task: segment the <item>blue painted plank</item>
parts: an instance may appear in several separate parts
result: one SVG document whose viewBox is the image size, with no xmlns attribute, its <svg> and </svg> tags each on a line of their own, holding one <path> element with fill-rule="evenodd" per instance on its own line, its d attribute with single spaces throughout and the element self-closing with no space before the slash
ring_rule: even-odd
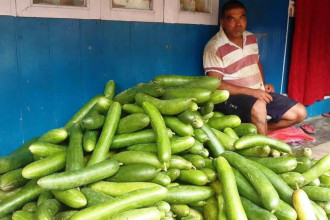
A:
<svg viewBox="0 0 330 220">
<path fill-rule="evenodd" d="M 55 126 L 60 127 L 64 125 L 76 112 L 82 104 L 82 81 L 81 70 L 80 43 L 79 20 L 67 19 L 49 19 L 48 26 L 49 24 L 49 35 L 51 63 L 52 84 L 54 109 L 54 119 L 56 123 Z"/>
<path fill-rule="evenodd" d="M 17 62 L 16 43 L 15 39 L 16 33 L 15 31 L 16 27 L 16 19 L 12 17 L 2 17 L 0 20 L 0 28 L 1 32 L 0 37 L 0 104 L 0 112 L 0 156 L 8 154 L 18 147 L 24 141 L 23 134 L 21 116 L 21 106 L 22 98 L 21 100 L 22 91 L 19 84 L 19 75 L 17 69 Z"/>
<path fill-rule="evenodd" d="M 55 124 L 53 112 L 54 107 L 52 101 L 51 65 L 49 53 L 49 37 L 47 20 L 43 19 L 25 18 L 18 18 L 17 36 L 19 71 L 21 76 L 20 88 L 22 89 L 22 113 L 24 137 L 26 139 L 40 135 L 54 126 Z"/>
</svg>

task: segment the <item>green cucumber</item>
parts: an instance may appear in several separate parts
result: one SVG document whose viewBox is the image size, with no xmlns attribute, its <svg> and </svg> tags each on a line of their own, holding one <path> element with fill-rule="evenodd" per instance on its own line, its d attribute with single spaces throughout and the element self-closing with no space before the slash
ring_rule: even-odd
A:
<svg viewBox="0 0 330 220">
<path fill-rule="evenodd" d="M 292 171 L 302 173 L 307 171 L 311 168 L 313 164 L 310 158 L 308 157 L 298 157 L 296 158 L 297 162 L 297 165 L 295 169 Z M 330 181 L 329 182 L 330 184 Z"/>
<path fill-rule="evenodd" d="M 140 189 L 155 187 L 159 186 L 159 184 L 148 182 L 117 182 L 99 181 L 89 185 L 88 187 L 98 192 L 100 192 L 110 196 L 117 197 L 130 192 Z"/>
<path fill-rule="evenodd" d="M 81 191 L 84 195 L 86 197 L 87 203 L 87 207 L 88 207 L 105 202 L 110 200 L 114 198 L 113 197 L 97 191 L 90 188 L 84 187 L 86 188 L 82 188 Z"/>
<path fill-rule="evenodd" d="M 247 217 L 240 199 L 236 183 L 235 176 L 231 167 L 228 161 L 223 157 L 220 156 L 214 160 L 214 165 L 217 171 L 218 176 L 220 181 L 221 181 L 223 189 L 223 193 L 225 205 L 226 212 L 228 219 L 245 219 L 247 220 Z"/>
<path fill-rule="evenodd" d="M 322 158 L 307 171 L 303 173 L 302 174 L 305 180 L 303 184 L 304 185 L 306 185 L 323 174 L 329 170 L 330 170 L 330 153 Z"/>
<path fill-rule="evenodd" d="M 231 151 L 235 150 L 234 145 L 234 141 L 235 143 L 236 139 L 232 138 L 224 133 L 216 129 L 212 128 L 213 133 L 214 133 L 219 140 L 220 142 L 226 150 L 233 150 Z"/>
<path fill-rule="evenodd" d="M 271 220 L 275 220 L 277 219 L 275 215 L 264 209 L 254 204 L 254 203 L 243 197 L 239 197 L 241 198 L 241 201 L 245 211 L 248 218 L 249 219 L 256 219 Z"/>
<path fill-rule="evenodd" d="M 284 142 L 262 135 L 258 134 L 255 134 L 251 135 L 247 135 L 242 137 L 235 142 L 234 147 L 239 150 L 240 149 L 244 149 L 249 148 L 255 146 L 261 146 L 268 145 L 273 148 L 277 150 L 290 153 L 292 151 L 290 146 Z"/>
<path fill-rule="evenodd" d="M 214 118 L 221 117 L 225 116 L 225 114 L 221 112 L 216 111 L 212 111 L 214 112 L 213 118 L 214 116 Z"/>
<path fill-rule="evenodd" d="M 33 156 L 30 152 L 26 152 L 22 151 L 24 152 L 20 152 L 8 155 L 9 156 L 0 157 L 0 174 L 3 173 L 23 167 L 28 164 L 34 161 Z"/>
<path fill-rule="evenodd" d="M 224 148 L 221 143 L 217 138 L 216 136 L 209 125 L 208 124 L 204 124 L 201 129 L 205 132 L 209 139 L 206 143 L 209 148 L 211 152 L 212 156 L 217 157 L 221 155 L 224 151 Z"/>
<path fill-rule="evenodd" d="M 269 157 L 268 158 L 248 157 L 248 159 L 252 160 L 261 164 L 265 166 L 273 171 L 278 174 L 292 171 L 296 168 L 297 164 L 297 162 L 296 158 L 292 157 L 279 157 L 275 158 Z"/>
<path fill-rule="evenodd" d="M 158 99 L 143 93 L 137 93 L 135 97 L 135 101 L 141 106 L 143 102 L 149 102 L 154 105 L 155 105 L 162 115 L 175 115 L 180 113 L 188 109 L 192 103 L 193 99 L 185 99 L 181 98 L 169 100 L 164 100 Z"/>
<path fill-rule="evenodd" d="M 57 213 L 54 217 L 53 220 L 69 220 L 71 217 L 72 216 L 79 211 L 75 210 L 67 210 L 69 211 L 65 211 Z"/>
<path fill-rule="evenodd" d="M 276 157 L 280 157 L 281 155 L 281 151 L 277 150 L 278 149 L 271 148 L 270 156 L 275 158 Z"/>
<path fill-rule="evenodd" d="M 296 189 L 298 184 L 298 186 L 304 185 L 303 184 L 305 180 L 301 173 L 295 172 L 288 172 L 286 173 L 279 174 L 279 175 L 286 183 L 288 185 L 293 189 Z"/>
<path fill-rule="evenodd" d="M 53 216 L 59 212 L 61 207 L 61 203 L 56 199 L 50 199 L 42 202 L 37 208 L 36 213 L 35 213 L 38 220 L 48 220 L 53 218 Z"/>
<path fill-rule="evenodd" d="M 117 102 L 113 102 L 110 107 L 108 111 L 102 131 L 99 139 L 90 159 L 88 162 L 87 166 L 97 163 L 101 161 L 105 160 L 106 156 L 107 151 L 108 152 L 118 125 L 121 114 L 121 107 L 119 103 Z"/>
<path fill-rule="evenodd" d="M 158 184 L 165 187 L 169 185 L 171 182 L 171 178 L 163 172 L 158 172 L 156 175 L 150 182 Z"/>
<path fill-rule="evenodd" d="M 104 97 L 101 95 L 97 95 L 91 99 L 75 113 L 73 117 L 66 123 L 64 127 L 66 130 L 70 130 L 71 127 L 76 123 L 80 122 L 87 114 L 93 107 L 98 101 L 101 97 Z"/>
<path fill-rule="evenodd" d="M 164 94 L 164 89 L 162 85 L 158 83 L 152 82 L 149 83 L 141 83 L 137 85 L 136 86 L 123 91 L 115 96 L 114 99 L 114 101 L 118 102 L 123 105 L 124 104 L 133 103 L 136 95 L 138 93 L 144 93 L 152 97 L 158 97 Z"/>
<path fill-rule="evenodd" d="M 181 169 L 179 170 L 186 169 L 192 169 L 193 167 L 192 163 L 189 161 L 180 156 L 176 155 L 172 155 L 170 162 L 170 168 Z"/>
<path fill-rule="evenodd" d="M 210 198 L 206 201 L 206 203 L 204 207 L 203 214 L 205 217 L 205 219 L 212 220 L 217 220 L 218 218 L 218 211 L 219 213 L 218 206 L 218 202 L 217 200 L 214 196 Z"/>
<path fill-rule="evenodd" d="M 205 167 L 200 170 L 203 171 L 206 175 L 208 179 L 208 182 L 214 182 L 217 178 L 217 174 L 215 170 L 210 168 L 205 168 Z"/>
<path fill-rule="evenodd" d="M 66 140 L 68 136 L 68 133 L 66 129 L 64 128 L 56 128 L 58 129 L 53 129 L 48 131 L 42 135 L 42 136 L 38 138 L 38 141 L 43 142 L 49 142 L 47 143 L 57 144 L 62 142 Z"/>
<path fill-rule="evenodd" d="M 280 199 L 279 207 L 277 211 L 274 214 L 277 218 L 281 220 L 281 219 L 286 220 L 296 220 L 297 218 L 297 213 L 295 209 L 292 206 L 281 200 Z"/>
<path fill-rule="evenodd" d="M 109 80 L 106 84 L 104 91 L 104 95 L 105 97 L 110 99 L 111 101 L 114 97 L 115 95 L 116 86 L 114 80 Z"/>
<path fill-rule="evenodd" d="M 189 124 L 194 128 L 200 128 L 202 127 L 204 123 L 200 114 L 196 111 L 192 111 L 188 109 L 184 111 L 177 116 L 182 122 Z"/>
<path fill-rule="evenodd" d="M 52 155 L 57 152 L 62 151 L 67 149 L 67 146 L 60 145 L 48 143 L 46 142 L 39 142 L 39 141 L 30 145 L 29 150 L 30 150 L 32 154 L 37 155 L 35 156 L 46 157 Z"/>
<path fill-rule="evenodd" d="M 209 158 L 204 158 L 205 164 L 204 168 L 207 168 L 214 169 L 213 163 L 213 159 Z"/>
<path fill-rule="evenodd" d="M 104 218 L 108 218 L 118 213 L 125 211 L 131 210 L 136 208 L 145 207 L 152 205 L 161 200 L 165 197 L 167 193 L 167 189 L 163 187 L 156 187 L 141 189 L 126 194 L 109 201 L 89 207 L 80 211 L 71 217 L 72 220 L 79 219 L 84 219 L 88 220 L 92 219 L 96 216 L 101 219 Z"/>
<path fill-rule="evenodd" d="M 195 127 L 194 132 L 194 138 L 200 142 L 204 144 L 205 143 L 209 140 L 209 139 L 205 132 L 201 129 L 196 129 Z"/>
<path fill-rule="evenodd" d="M 212 77 L 204 76 L 199 78 L 185 83 L 179 86 L 181 87 L 189 89 L 192 88 L 203 88 L 208 89 L 212 91 L 213 91 L 217 90 L 221 83 L 221 81 L 219 78 L 215 77 Z"/>
<path fill-rule="evenodd" d="M 42 192 L 38 198 L 37 202 L 37 206 L 39 206 L 43 201 L 48 200 L 54 198 L 54 196 L 52 192 L 50 191 L 46 190 Z"/>
<path fill-rule="evenodd" d="M 301 189 L 305 191 L 305 192 L 311 200 L 315 201 L 319 201 L 330 202 L 330 189 L 328 188 L 321 187 L 315 186 L 305 186 L 301 188 Z"/>
<path fill-rule="evenodd" d="M 149 117 L 151 122 L 151 125 L 156 134 L 157 152 L 160 162 L 165 163 L 169 162 L 171 157 L 171 149 L 169 137 L 168 137 L 165 123 L 162 116 L 156 107 L 156 106 L 151 103 L 147 102 L 142 102 L 142 106 L 144 110 Z"/>
<path fill-rule="evenodd" d="M 233 129 L 238 136 L 240 137 L 251 134 L 257 134 L 257 129 L 255 125 L 251 123 L 241 123 L 240 125 L 234 128 Z"/>
<path fill-rule="evenodd" d="M 236 133 L 232 128 L 228 127 L 226 128 L 225 128 L 223 132 L 232 138 L 236 140 L 239 139 L 238 135 Z"/>
<path fill-rule="evenodd" d="M 320 186 L 321 183 L 320 182 L 319 178 L 317 178 L 308 184 L 306 185 L 309 186 Z"/>
<path fill-rule="evenodd" d="M 171 187 L 168 189 L 168 193 L 164 200 L 172 205 L 173 204 L 187 204 L 195 202 L 202 200 L 206 200 L 214 195 L 214 191 L 211 187 L 207 186 L 200 186 L 184 185 L 180 185 L 178 186 Z"/>
<path fill-rule="evenodd" d="M 178 179 L 179 180 L 186 183 L 193 185 L 197 185 L 199 186 L 206 185 L 209 181 L 207 176 L 203 171 L 199 170 L 189 169 L 191 170 L 182 170 L 180 171 L 180 175 Z"/>
<path fill-rule="evenodd" d="M 79 190 L 75 188 L 72 188 L 72 189 L 60 191 L 61 190 L 52 190 L 52 192 L 54 195 L 56 199 L 57 199 L 64 204 L 72 208 L 81 208 L 86 206 L 87 204 L 87 200 L 83 193 Z"/>
<path fill-rule="evenodd" d="M 37 203 L 35 202 L 29 202 L 27 203 L 23 206 L 21 210 L 22 210 L 30 212 L 35 212 L 37 208 Z"/>
<path fill-rule="evenodd" d="M 296 189 L 293 194 L 292 198 L 294 207 L 297 213 L 297 215 L 300 220 L 315 220 L 317 219 L 312 205 L 306 193 L 301 189 Z"/>
<path fill-rule="evenodd" d="M 180 170 L 175 168 L 170 168 L 172 169 L 169 169 L 165 172 L 167 176 L 169 176 L 171 180 L 171 182 L 172 182 L 177 179 L 180 175 L 181 171 Z"/>
<path fill-rule="evenodd" d="M 127 165 L 121 166 L 116 174 L 107 179 L 107 181 L 116 182 L 147 182 L 151 180 L 156 177 L 157 172 L 156 168 L 152 166 L 143 164 L 130 164 L 132 165 Z"/>
<path fill-rule="evenodd" d="M 320 183 L 323 184 L 330 184 L 330 173 L 328 172 L 325 173 L 320 176 L 319 177 Z"/>
<path fill-rule="evenodd" d="M 217 200 L 218 204 L 218 218 L 216 219 L 220 219 L 227 220 L 226 208 L 225 207 L 225 202 L 224 198 L 223 193 L 220 193 L 216 195 Z"/>
<path fill-rule="evenodd" d="M 1 176 L 0 183 L 0 189 L 3 191 L 10 191 L 18 188 L 24 185 L 28 182 L 28 179 L 25 179 L 22 175 L 22 168 L 14 170 L 8 172 Z"/>
<path fill-rule="evenodd" d="M 274 187 L 264 174 L 247 159 L 234 152 L 226 151 L 221 154 L 224 158 L 228 160 L 231 165 L 240 171 L 243 175 L 247 177 L 249 181 L 250 181 L 257 191 L 260 197 L 261 202 L 266 209 L 270 211 L 277 210 L 279 203 L 279 196 Z"/>
<path fill-rule="evenodd" d="M 93 115 L 88 115 L 80 122 L 83 129 L 87 129 L 91 130 L 101 128 L 103 125 L 105 120 L 105 116 L 104 115 L 96 114 L 91 114 Z"/>
<path fill-rule="evenodd" d="M 22 175 L 24 178 L 31 179 L 40 178 L 40 177 L 48 175 L 58 171 L 65 167 L 66 161 L 66 156 L 67 152 L 65 151 L 61 151 L 53 155 L 34 162 L 28 165 L 23 168 Z"/>
<path fill-rule="evenodd" d="M 197 140 L 195 140 L 195 143 L 186 151 L 192 154 L 196 154 L 201 155 L 203 153 L 203 149 L 205 149 L 203 144 Z"/>
<path fill-rule="evenodd" d="M 189 215 L 190 209 L 189 211 L 189 206 L 185 204 L 172 204 L 170 205 L 171 207 L 171 211 L 177 215 L 177 216 L 181 218 Z M 213 196 L 212 198 L 214 198 Z"/>
<path fill-rule="evenodd" d="M 163 116 L 164 120 L 167 127 L 171 129 L 172 131 L 178 135 L 183 136 L 192 136 L 194 132 L 193 128 L 189 123 L 185 123 L 181 121 L 181 120 L 174 116 Z"/>
<path fill-rule="evenodd" d="M 35 214 L 27 211 L 21 210 L 17 210 L 19 211 L 15 211 L 12 215 L 11 220 L 34 220 L 36 218 Z M 2 218 L 0 219 L 2 220 Z"/>
<path fill-rule="evenodd" d="M 195 168 L 198 169 L 202 169 L 205 165 L 205 161 L 203 157 L 199 155 L 193 154 L 185 154 L 181 156 L 188 161 L 190 161 Z"/>
<path fill-rule="evenodd" d="M 268 157 L 271 151 L 271 148 L 267 145 L 263 146 L 255 146 L 250 148 L 238 150 L 236 152 L 243 156 L 258 157 Z"/>
<path fill-rule="evenodd" d="M 0 202 L 1 202 L 13 196 L 18 193 L 18 192 L 22 190 L 22 187 L 16 189 L 6 192 L 5 192 L 1 190 L 0 191 Z"/>
<path fill-rule="evenodd" d="M 104 97 L 100 97 L 100 98 L 93 108 L 90 111 L 85 117 L 87 117 L 87 115 L 93 114 L 102 115 L 106 115 L 110 106 L 113 102 L 113 101 L 108 98 Z"/>
<path fill-rule="evenodd" d="M 66 160 L 66 171 L 74 170 L 78 170 L 84 167 L 83 156 L 83 148 L 82 144 L 83 136 L 83 132 L 81 127 L 80 124 L 76 124 L 74 125 L 73 125 L 69 139 L 69 145 L 67 149 Z"/>
<path fill-rule="evenodd" d="M 113 141 L 111 145 L 111 149 L 121 148 L 137 144 L 153 143 L 156 142 L 156 135 L 153 129 L 145 129 L 143 130 L 130 133 L 115 135 L 113 139 Z M 167 134 L 170 139 L 172 136 L 172 131 L 169 129 L 167 129 Z"/>
<path fill-rule="evenodd" d="M 24 186 L 22 190 L 12 196 L 1 202 L 0 209 L 0 218 L 5 216 L 14 211 L 19 209 L 20 208 L 25 204 L 32 201 L 38 197 L 43 190 L 42 188 L 38 186 L 36 182 L 38 180 L 31 180 Z"/>
<path fill-rule="evenodd" d="M 116 133 L 118 134 L 129 133 L 141 130 L 149 125 L 150 121 L 150 119 L 146 114 L 142 113 L 134 113 L 120 119 Z"/>
<path fill-rule="evenodd" d="M 119 213 L 111 217 L 110 220 L 114 220 L 133 219 L 149 220 L 160 219 L 161 217 L 161 213 L 159 209 L 155 207 L 149 207 L 145 208 L 135 209 Z"/>
<path fill-rule="evenodd" d="M 212 92 L 211 97 L 209 101 L 215 104 L 219 104 L 225 101 L 229 98 L 230 94 L 227 90 L 216 90 Z"/>
<path fill-rule="evenodd" d="M 98 139 L 99 135 L 100 132 L 97 130 L 87 130 L 84 132 L 83 139 L 83 148 L 86 152 L 90 152 L 94 150 Z"/>
<path fill-rule="evenodd" d="M 57 173 L 43 177 L 38 180 L 38 185 L 45 189 L 58 190 L 62 190 L 69 189 L 80 186 L 88 184 L 102 179 L 107 178 L 115 174 L 119 170 L 119 165 L 117 161 L 109 159 L 92 165 L 75 170 L 71 170 L 60 173 Z"/>
<path fill-rule="evenodd" d="M 318 205 L 323 208 L 326 213 L 326 214 L 330 214 L 330 202 L 317 202 Z"/>
<path fill-rule="evenodd" d="M 213 113 L 214 107 L 214 103 L 209 101 L 205 103 L 200 107 L 200 112 L 202 116 L 203 114 L 203 116 L 211 113 L 212 111 Z"/>
<path fill-rule="evenodd" d="M 324 209 L 319 205 L 315 202 L 311 200 L 310 201 L 313 207 L 314 212 L 318 220 L 328 220 L 328 218 L 326 213 Z"/>
<path fill-rule="evenodd" d="M 209 126 L 218 130 L 223 131 L 226 127 L 234 128 L 240 125 L 241 124 L 241 120 L 238 116 L 234 115 L 228 115 L 218 118 L 212 118 L 207 122 Z"/>
<path fill-rule="evenodd" d="M 130 114 L 139 113 L 144 113 L 144 112 L 143 108 L 138 105 L 134 104 L 126 104 L 122 105 L 123 112 L 124 111 Z"/>
<path fill-rule="evenodd" d="M 164 86 L 172 86 L 181 85 L 186 83 L 192 81 L 202 78 L 204 76 L 193 76 L 175 75 L 158 75 L 153 78 L 153 81 L 159 83 Z"/>
<path fill-rule="evenodd" d="M 164 90 L 164 95 L 163 93 L 162 99 L 168 100 L 170 99 L 185 98 L 185 99 L 189 98 L 193 98 L 197 104 L 202 103 L 203 103 L 209 100 L 211 96 L 211 91 L 207 89 L 201 88 L 188 88 L 190 89 L 178 87 L 169 87 Z"/>
</svg>

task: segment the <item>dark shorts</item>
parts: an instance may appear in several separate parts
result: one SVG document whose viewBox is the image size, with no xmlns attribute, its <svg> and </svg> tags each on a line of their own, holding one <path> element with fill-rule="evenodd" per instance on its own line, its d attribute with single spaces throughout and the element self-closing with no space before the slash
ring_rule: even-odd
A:
<svg viewBox="0 0 330 220">
<path fill-rule="evenodd" d="M 228 100 L 215 106 L 215 110 L 223 113 L 227 115 L 236 115 L 240 117 L 243 122 L 251 122 L 251 111 L 253 106 L 257 100 L 255 97 L 247 95 L 231 95 Z M 267 113 L 272 119 L 272 121 L 278 122 L 287 111 L 297 103 L 296 101 L 286 96 L 280 95 L 281 94 L 272 93 L 273 101 L 266 105 Z"/>
</svg>

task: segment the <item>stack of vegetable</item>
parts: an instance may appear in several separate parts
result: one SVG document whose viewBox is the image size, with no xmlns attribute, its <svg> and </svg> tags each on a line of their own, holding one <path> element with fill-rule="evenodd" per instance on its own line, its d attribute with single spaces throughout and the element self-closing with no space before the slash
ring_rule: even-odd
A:
<svg viewBox="0 0 330 220">
<path fill-rule="evenodd" d="M 318 160 L 311 159 L 310 149 L 294 152 L 286 143 L 264 136 L 256 134 L 256 127 L 248 123 L 242 123 L 239 117 L 214 111 L 214 105 L 225 101 L 229 96 L 228 91 L 217 90 L 221 82 L 218 78 L 171 75 L 161 75 L 154 78 L 151 82 L 143 83 L 115 95 L 115 81 L 108 81 L 103 94 L 96 96 L 86 103 L 67 123 L 64 127 L 51 130 L 39 137 L 35 137 L 7 156 L 0 158 L 0 219 L 110 219 L 114 220 L 127 219 L 238 219 L 328 219 L 330 211 L 330 155 Z"/>
</svg>

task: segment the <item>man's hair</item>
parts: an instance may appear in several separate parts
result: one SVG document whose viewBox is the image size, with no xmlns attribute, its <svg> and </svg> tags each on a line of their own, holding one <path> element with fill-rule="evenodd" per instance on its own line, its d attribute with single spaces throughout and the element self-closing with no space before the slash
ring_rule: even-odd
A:
<svg viewBox="0 0 330 220">
<path fill-rule="evenodd" d="M 221 18 L 224 18 L 225 12 L 230 10 L 232 9 L 241 8 L 245 10 L 246 12 L 246 9 L 244 5 L 244 4 L 237 0 L 230 0 L 226 2 L 223 6 L 221 12 Z"/>
</svg>

